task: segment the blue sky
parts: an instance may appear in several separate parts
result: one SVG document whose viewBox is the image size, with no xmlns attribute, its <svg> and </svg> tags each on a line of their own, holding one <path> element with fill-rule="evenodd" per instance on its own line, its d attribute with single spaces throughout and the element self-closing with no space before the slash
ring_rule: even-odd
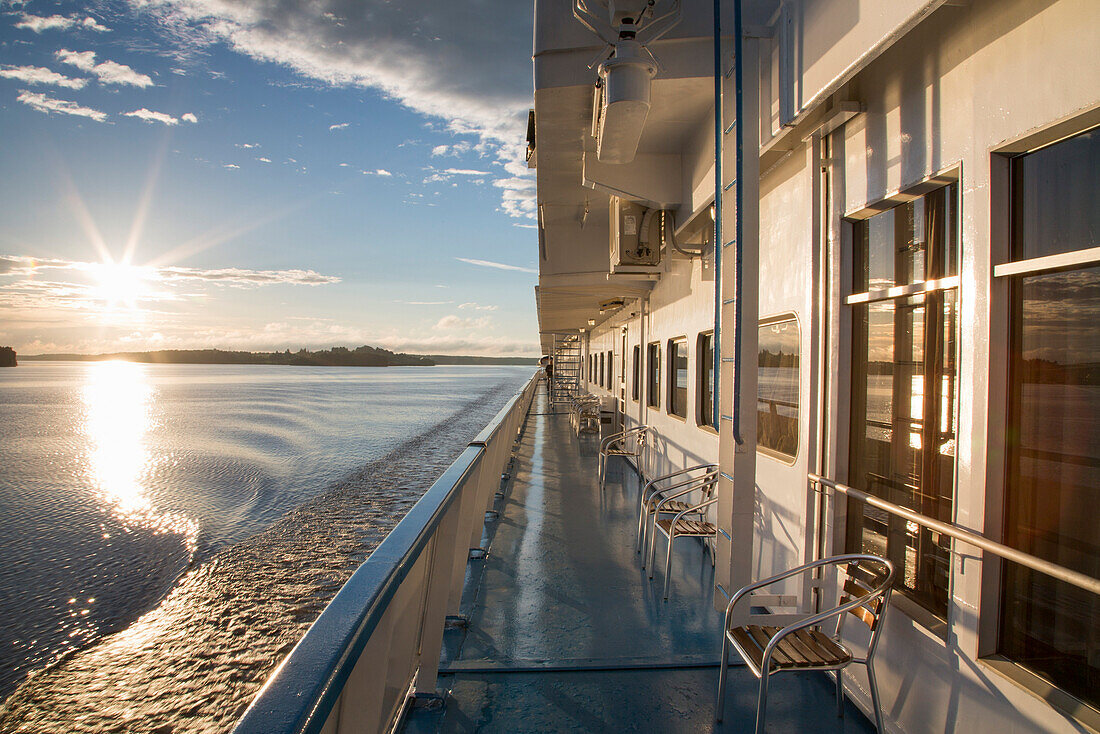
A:
<svg viewBox="0 0 1100 734">
<path fill-rule="evenodd" d="M 481 354 L 534 354 L 538 350 L 533 297 L 537 253 L 532 178 L 521 161 L 527 109 L 530 105 L 530 3 L 505 0 L 482 2 L 323 0 L 304 4 L 268 0 L 114 0 L 91 3 L 0 0 L 0 222 L 0 341 L 22 353 L 212 347 L 256 350 L 372 344 L 403 351 Z"/>
</svg>

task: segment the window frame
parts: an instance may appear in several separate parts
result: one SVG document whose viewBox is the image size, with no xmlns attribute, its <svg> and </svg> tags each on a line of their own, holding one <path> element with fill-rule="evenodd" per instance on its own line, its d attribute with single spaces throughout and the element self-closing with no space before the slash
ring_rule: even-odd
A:
<svg viewBox="0 0 1100 734">
<path fill-rule="evenodd" d="M 953 289 L 955 296 L 955 321 L 952 333 L 956 374 L 955 389 L 959 390 L 959 365 L 962 329 L 961 277 L 959 273 L 912 284 L 853 292 L 856 287 L 854 272 L 858 256 L 857 227 L 874 216 L 909 203 L 939 189 L 955 186 L 955 214 L 951 231 L 956 241 L 955 266 L 961 270 L 964 252 L 962 235 L 963 209 L 963 184 L 960 165 L 956 164 L 909 187 L 840 216 L 844 248 L 840 263 L 842 291 L 841 306 L 853 306 L 891 301 L 902 302 L 905 297 L 941 293 Z M 850 308 L 844 315 L 846 351 L 844 383 L 849 393 L 840 430 L 844 432 L 844 465 L 848 481 L 853 486 L 850 437 L 854 417 L 851 412 L 854 379 L 858 369 L 854 354 L 855 342 L 855 310 Z M 954 603 L 948 591 L 946 618 L 941 618 L 901 587 L 891 601 L 929 633 L 946 640 Z M 839 534 L 838 541 L 842 553 L 848 547 L 850 527 L 855 499 L 840 504 Z M 953 517 L 958 507 L 958 452 L 957 448 L 950 479 L 951 513 Z M 956 392 L 951 419 L 958 431 L 961 400 Z M 948 568 L 948 590 L 953 583 L 954 569 Z"/>
<path fill-rule="evenodd" d="M 674 418 L 686 422 L 688 417 L 689 408 L 690 376 L 690 352 L 686 335 L 667 338 L 665 359 L 668 366 L 665 377 L 666 386 L 665 403 L 665 413 Z M 674 365 L 674 350 L 680 344 L 684 345 L 685 355 L 688 365 L 685 369 L 687 385 L 685 386 L 684 405 L 682 406 L 683 414 L 673 412 L 675 384 L 677 371 Z"/>
<path fill-rule="evenodd" d="M 632 347 L 633 362 L 632 367 L 632 389 L 631 394 L 633 402 L 639 402 L 640 398 L 640 386 L 642 373 L 641 356 L 641 345 L 639 344 Z"/>
<path fill-rule="evenodd" d="M 716 434 L 717 429 L 713 422 L 714 418 L 713 404 L 708 410 L 703 403 L 705 396 L 713 401 L 711 390 L 713 386 L 713 350 L 710 359 L 705 357 L 706 351 L 704 344 L 708 338 L 711 343 L 711 350 L 715 349 L 714 340 L 714 331 L 711 329 L 697 334 L 696 341 L 696 394 L 695 399 L 696 423 L 697 427 Z M 712 373 L 708 379 L 708 372 Z"/>
<path fill-rule="evenodd" d="M 646 405 L 651 408 L 660 409 L 661 389 L 660 375 L 661 371 L 660 359 L 661 351 L 661 344 L 658 340 L 647 344 L 646 357 Z"/>
<path fill-rule="evenodd" d="M 788 466 L 792 466 L 796 464 L 800 455 L 802 426 L 802 336 L 801 323 L 796 312 L 789 311 L 759 319 L 758 324 L 758 329 L 782 323 L 794 323 L 797 331 L 798 341 L 798 363 L 796 409 L 797 416 L 796 423 L 796 444 L 794 454 L 787 454 L 769 447 L 761 446 L 758 438 L 756 448 L 758 454 L 762 455 Z M 759 401 L 759 378 L 758 380 L 758 403 Z"/>
<path fill-rule="evenodd" d="M 990 287 L 1003 347 L 999 351 L 1003 363 L 992 370 L 989 424 L 1002 426 L 991 432 L 989 446 L 1002 448 L 1003 460 L 989 467 L 989 488 L 986 498 L 986 532 L 999 533 L 998 539 L 1010 546 L 1010 495 L 1015 481 L 1012 463 L 1015 451 L 1011 438 L 1016 412 L 1021 408 L 1013 405 L 1013 393 L 1016 386 L 1017 332 L 1022 326 L 1022 289 L 1025 277 L 1079 271 L 1100 266 L 1100 247 L 1088 247 L 1062 253 L 1018 259 L 1013 222 L 1015 215 L 1015 167 L 1022 158 L 1083 134 L 1100 132 L 1099 115 L 1083 115 L 1080 121 L 1066 121 L 1071 128 L 1059 125 L 1024 137 L 991 153 L 994 221 L 991 233 L 994 262 Z M 1100 710 L 1093 704 L 1083 701 L 1026 664 L 1003 653 L 1003 628 L 1008 619 L 1005 603 L 1008 592 L 1008 561 L 992 556 L 983 566 L 979 613 L 979 659 L 989 667 L 1042 698 L 1059 711 L 1093 729 L 1100 729 Z"/>
</svg>

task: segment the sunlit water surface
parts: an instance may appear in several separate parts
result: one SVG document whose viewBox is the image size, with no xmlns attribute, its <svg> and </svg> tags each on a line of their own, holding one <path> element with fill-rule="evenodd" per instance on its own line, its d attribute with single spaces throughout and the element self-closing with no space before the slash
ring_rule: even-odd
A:
<svg viewBox="0 0 1100 734">
<path fill-rule="evenodd" d="M 0 372 L 0 696 L 10 696 L 0 710 L 0 730 L 198 731 L 226 729 L 266 675 L 369 550 L 534 370 L 525 367 L 339 368 L 34 362 Z"/>
</svg>

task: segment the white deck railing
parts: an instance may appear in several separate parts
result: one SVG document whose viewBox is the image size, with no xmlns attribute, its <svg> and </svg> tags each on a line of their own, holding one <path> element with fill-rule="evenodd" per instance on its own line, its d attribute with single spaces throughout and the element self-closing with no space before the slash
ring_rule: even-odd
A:
<svg viewBox="0 0 1100 734">
<path fill-rule="evenodd" d="M 237 734 L 278 734 L 389 731 L 401 715 L 412 693 L 435 694 L 438 663 L 447 614 L 457 614 L 470 550 L 480 546 L 484 522 L 532 400 L 538 375 L 512 398 L 360 566 L 261 689 L 234 729 Z"/>
</svg>

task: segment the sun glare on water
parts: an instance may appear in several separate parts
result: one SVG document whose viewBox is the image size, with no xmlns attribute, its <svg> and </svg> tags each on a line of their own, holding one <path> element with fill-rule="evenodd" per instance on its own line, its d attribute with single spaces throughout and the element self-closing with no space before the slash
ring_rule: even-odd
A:
<svg viewBox="0 0 1100 734">
<path fill-rule="evenodd" d="M 130 526 L 142 527 L 157 532 L 169 532 L 183 535 L 192 552 L 198 527 L 192 520 L 175 513 L 159 511 L 150 500 L 146 485 L 155 463 L 147 444 L 147 435 L 154 423 L 155 391 L 149 382 L 146 366 L 127 362 L 108 361 L 89 364 L 83 396 L 85 410 L 84 432 L 88 442 L 88 473 L 106 509 Z"/>
</svg>

